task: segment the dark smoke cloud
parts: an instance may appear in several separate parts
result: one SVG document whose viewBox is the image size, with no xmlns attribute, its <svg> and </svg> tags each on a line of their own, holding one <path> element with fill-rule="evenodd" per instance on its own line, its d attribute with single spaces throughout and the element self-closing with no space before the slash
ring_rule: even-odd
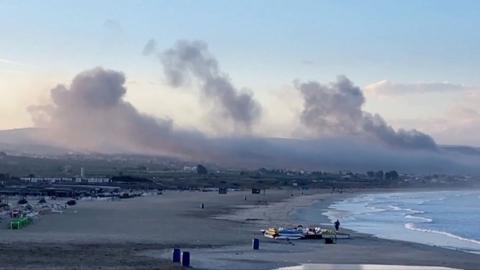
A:
<svg viewBox="0 0 480 270">
<path fill-rule="evenodd" d="M 339 134 L 337 133 L 350 134 L 360 132 L 359 124 L 362 120 L 362 112 L 361 107 L 365 100 L 360 89 L 356 87 L 345 77 L 339 77 L 337 82 L 327 85 L 323 85 L 317 82 L 295 83 L 296 87 L 301 90 L 304 100 L 304 108 L 301 117 L 301 121 L 307 126 L 328 134 Z"/>
<path fill-rule="evenodd" d="M 59 85 L 51 90 L 51 96 L 52 104 L 47 106 L 31 106 L 29 110 L 37 126 L 48 128 L 55 143 L 77 149 L 100 151 L 126 151 L 173 155 L 178 156 L 194 156 L 198 154 L 195 144 L 204 139 L 199 133 L 174 130 L 172 121 L 164 119 L 159 119 L 140 113 L 129 103 L 123 99 L 126 92 L 124 73 L 96 68 L 78 74 L 73 80 L 70 87 Z"/>
<path fill-rule="evenodd" d="M 278 139 L 250 137 L 209 138 L 194 130 L 184 130 L 175 127 L 173 121 L 166 119 L 159 119 L 139 112 L 123 98 L 127 90 L 124 86 L 125 80 L 123 73 L 98 68 L 79 73 L 69 86 L 60 85 L 51 90 L 51 105 L 31 106 L 30 111 L 38 127 L 42 127 L 43 139 L 53 145 L 76 150 L 112 153 L 133 153 L 174 156 L 201 162 L 212 162 L 225 166 L 251 168 L 266 167 L 300 169 L 332 170 L 345 169 L 352 170 L 395 169 L 407 172 L 446 172 L 479 173 L 478 166 L 480 162 L 478 158 L 467 158 L 462 155 L 454 156 L 441 151 L 413 151 L 408 148 L 393 149 L 382 144 L 376 144 L 360 136 L 348 135 L 329 136 L 313 140 Z M 323 86 L 324 91 L 335 89 L 341 92 L 336 96 L 312 96 L 314 102 L 308 108 L 328 118 L 325 110 L 338 107 L 330 105 L 316 109 L 312 106 L 325 98 L 331 102 L 348 103 L 357 109 L 347 112 L 340 110 L 335 113 L 351 123 L 364 99 L 348 81 L 342 79 L 328 87 Z M 362 115 L 363 120 L 382 131 L 368 131 L 389 144 L 399 145 L 398 138 L 409 138 L 402 143 L 413 147 L 410 138 L 417 138 L 419 134 L 400 131 L 392 131 L 380 118 L 368 120 Z M 326 123 L 334 130 L 338 130 L 337 124 L 338 120 L 324 119 L 320 122 L 314 118 L 312 123 Z M 368 128 L 358 124 L 354 127 L 347 126 L 340 129 L 350 131 L 367 132 Z M 319 84 L 311 83 L 305 92 L 319 92 Z"/>
<path fill-rule="evenodd" d="M 403 148 L 418 149 L 424 149 L 437 150 L 438 147 L 432 137 L 416 130 L 408 130 L 400 129 L 396 131 L 390 126 L 386 122 L 380 115 L 376 114 L 364 113 L 363 118 L 363 129 L 367 132 L 375 135 L 379 139 L 389 145 L 396 146 Z"/>
<path fill-rule="evenodd" d="M 416 130 L 405 130 L 401 129 L 396 131 L 378 114 L 373 115 L 362 110 L 365 99 L 360 88 L 354 85 L 349 79 L 344 76 L 339 76 L 336 82 L 333 82 L 328 85 L 323 85 L 316 82 L 296 83 L 297 88 L 301 91 L 304 99 L 304 109 L 301 115 L 301 121 L 308 127 L 313 129 L 320 134 L 366 134 L 374 137 L 384 143 L 388 145 L 401 148 L 422 149 L 436 150 L 437 146 L 434 140 L 428 135 Z"/>
<path fill-rule="evenodd" d="M 156 52 L 157 48 L 156 40 L 152 39 L 150 39 L 145 45 L 142 51 L 142 54 L 146 56 L 150 55 Z"/>
<path fill-rule="evenodd" d="M 159 55 L 162 63 L 167 81 L 172 87 L 179 87 L 184 85 L 192 79 L 196 79 L 200 84 L 203 95 L 219 107 L 226 119 L 232 120 L 235 125 L 244 128 L 249 129 L 255 121 L 257 121 L 261 113 L 261 107 L 251 94 L 236 88 L 225 73 L 220 70 L 217 60 L 211 55 L 206 44 L 199 41 L 178 41 L 173 48 L 167 50 Z M 145 48 L 151 48 L 150 41 Z"/>
</svg>

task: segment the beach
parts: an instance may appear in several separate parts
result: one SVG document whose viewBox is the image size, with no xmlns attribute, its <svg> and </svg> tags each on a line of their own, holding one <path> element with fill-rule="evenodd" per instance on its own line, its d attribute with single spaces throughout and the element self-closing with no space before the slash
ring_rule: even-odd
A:
<svg viewBox="0 0 480 270">
<path fill-rule="evenodd" d="M 171 252 L 174 247 L 191 252 L 192 267 L 200 269 L 271 269 L 308 263 L 409 265 L 440 266 L 464 269 L 480 269 L 480 255 L 403 241 L 387 240 L 351 231 L 352 239 L 338 240 L 336 245 L 326 245 L 320 240 L 278 241 L 264 238 L 259 231 L 269 226 L 298 225 L 295 215 L 296 210 L 316 203 L 327 209 L 331 203 L 366 191 L 347 191 L 341 194 L 325 190 L 267 190 L 266 194 L 252 194 L 246 191 L 237 191 L 222 195 L 216 192 L 168 191 L 161 195 L 152 195 L 116 201 L 100 200 L 80 200 L 77 205 L 67 209 L 61 214 L 44 215 L 22 230 L 7 230 L 5 222 L 0 223 L 0 269 L 176 269 L 180 267 L 169 263 Z M 260 238 L 260 250 L 253 251 L 250 244 L 253 238 Z M 330 223 L 326 216 L 320 216 L 321 223 Z"/>
</svg>

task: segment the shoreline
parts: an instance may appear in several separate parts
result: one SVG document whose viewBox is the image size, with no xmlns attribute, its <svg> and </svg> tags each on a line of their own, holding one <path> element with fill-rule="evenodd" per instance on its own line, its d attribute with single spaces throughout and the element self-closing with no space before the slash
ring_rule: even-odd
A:
<svg viewBox="0 0 480 270">
<path fill-rule="evenodd" d="M 352 239 L 339 241 L 336 245 L 329 245 L 309 240 L 301 240 L 289 242 L 266 239 L 260 236 L 262 257 L 251 251 L 249 245 L 228 246 L 220 249 L 199 249 L 194 252 L 204 258 L 195 262 L 201 266 L 212 266 L 204 269 L 221 269 L 228 266 L 220 262 L 225 261 L 233 263 L 237 269 L 249 269 L 253 266 L 257 269 L 274 269 L 280 267 L 298 266 L 307 263 L 328 263 L 339 264 L 347 262 L 354 264 L 377 264 L 450 267 L 464 269 L 478 269 L 480 265 L 480 255 L 413 242 L 398 240 L 385 239 L 373 235 L 344 228 L 340 230 L 352 234 Z M 323 205 L 323 212 L 328 209 L 330 205 L 337 201 L 364 194 L 397 192 L 432 191 L 431 189 L 367 189 L 345 191 L 341 194 L 335 193 L 333 194 L 326 190 L 316 190 L 309 194 L 291 197 L 270 205 L 258 208 L 251 207 L 238 210 L 221 217 L 239 222 L 250 220 L 259 227 L 273 226 L 298 224 L 298 211 L 316 204 Z M 322 214 L 320 224 L 332 224 L 327 216 Z M 382 252 L 389 255 L 379 258 L 372 258 L 372 254 Z M 315 250 L 327 247 L 331 250 L 327 254 Z M 162 256 L 166 258 L 169 254 L 149 253 L 148 256 Z M 277 258 L 282 256 L 282 260 L 269 260 L 264 258 Z"/>
<path fill-rule="evenodd" d="M 373 192 L 394 192 L 399 190 L 381 189 L 356 189 L 332 194 L 327 190 L 267 190 L 266 194 L 253 195 L 245 191 L 236 191 L 223 195 L 213 192 L 190 192 L 170 191 L 158 196 L 141 197 L 118 201 L 80 201 L 77 206 L 68 209 L 62 214 L 42 216 L 37 222 L 19 231 L 0 230 L 0 251 L 9 250 L 0 255 L 0 269 L 89 269 L 96 266 L 105 269 L 134 269 L 145 261 L 146 268 L 178 269 L 178 265 L 173 265 L 169 262 L 172 248 L 178 247 L 191 252 L 192 267 L 200 269 L 252 269 L 267 270 L 306 263 L 415 265 L 451 267 L 465 269 L 480 269 L 480 256 L 447 249 L 408 242 L 382 239 L 369 235 L 351 231 L 352 239 L 339 240 L 336 245 L 326 245 L 319 240 L 278 241 L 264 238 L 259 231 L 267 227 L 298 224 L 297 212 L 318 202 L 327 208 L 331 203 L 348 197 Z M 250 241 L 255 237 L 261 239 L 260 250 L 253 252 Z M 88 261 L 78 260 L 76 253 L 89 257 Z M 323 214 L 319 223 L 330 223 Z M 371 254 L 384 254 L 380 258 Z M 205 204 L 204 210 L 200 206 L 201 202 Z M 109 255 L 119 261 L 110 260 Z"/>
<path fill-rule="evenodd" d="M 412 233 L 417 233 L 421 237 L 421 233 L 425 233 L 423 241 L 418 241 L 407 239 L 406 240 L 398 239 L 394 236 L 390 237 L 377 235 L 373 233 L 359 231 L 353 228 L 346 228 L 349 230 L 379 238 L 388 240 L 412 242 L 426 245 L 434 247 L 440 247 L 445 249 L 465 252 L 467 253 L 480 255 L 479 249 L 470 249 L 466 246 L 463 249 L 461 246 L 473 243 L 478 244 L 478 240 L 463 237 L 447 231 L 441 231 L 430 229 L 425 229 L 409 228 L 409 224 L 413 224 L 408 222 L 404 224 L 404 228 Z M 323 208 L 323 214 L 331 220 L 329 215 L 332 211 L 331 205 L 345 200 L 349 198 L 368 195 L 379 194 L 402 193 L 413 193 L 417 192 L 426 193 L 441 191 L 452 192 L 459 191 L 476 192 L 469 189 L 459 188 L 461 189 L 449 190 L 442 189 L 434 190 L 412 190 L 406 189 L 387 191 L 383 191 L 367 192 L 344 197 L 338 200 L 334 200 L 328 207 Z M 452 238 L 451 241 L 460 241 L 457 246 L 441 245 L 442 240 L 437 238 L 437 243 L 429 243 L 428 240 L 432 241 L 432 239 L 444 236 Z M 408 214 L 411 218 L 419 219 L 428 222 L 433 222 L 430 218 L 412 216 Z M 333 208 L 333 212 L 339 211 L 337 209 Z M 417 210 L 419 211 L 423 213 L 423 211 Z"/>
</svg>

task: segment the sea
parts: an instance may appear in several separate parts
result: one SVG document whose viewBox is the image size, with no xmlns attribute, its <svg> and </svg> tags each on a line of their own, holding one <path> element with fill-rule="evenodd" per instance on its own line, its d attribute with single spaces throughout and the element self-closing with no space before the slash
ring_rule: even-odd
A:
<svg viewBox="0 0 480 270">
<path fill-rule="evenodd" d="M 365 194 L 352 197 L 334 203 L 326 211 L 314 206 L 302 210 L 301 215 L 310 222 L 314 222 L 320 211 L 329 218 L 332 223 L 338 219 L 342 227 L 369 234 L 382 238 L 415 242 L 468 252 L 480 254 L 480 190 L 471 190 L 463 191 L 458 190 L 454 191 L 405 192 L 389 193 L 379 193 Z"/>
</svg>

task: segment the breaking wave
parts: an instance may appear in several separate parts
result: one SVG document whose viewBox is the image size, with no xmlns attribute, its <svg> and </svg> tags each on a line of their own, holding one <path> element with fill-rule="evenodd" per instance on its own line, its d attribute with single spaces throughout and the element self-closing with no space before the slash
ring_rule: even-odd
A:
<svg viewBox="0 0 480 270">
<path fill-rule="evenodd" d="M 409 208 L 402 208 L 394 205 L 390 205 L 388 206 L 391 210 L 396 211 L 403 211 L 408 212 L 414 214 L 423 214 L 426 212 L 419 210 L 417 210 Z"/>
<path fill-rule="evenodd" d="M 414 223 L 407 223 L 403 226 L 405 226 L 405 228 L 409 230 L 422 232 L 427 233 L 431 233 L 438 234 L 453 238 L 458 240 L 465 241 L 476 244 L 480 245 L 480 241 L 472 239 L 466 238 L 447 232 L 429 229 L 425 229 L 416 227 Z"/>
<path fill-rule="evenodd" d="M 409 215 L 405 215 L 405 218 L 412 219 L 414 219 L 422 221 L 424 223 L 429 223 L 433 222 L 433 220 L 429 218 L 419 216 Z"/>
<path fill-rule="evenodd" d="M 343 223 L 344 227 L 378 236 L 384 238 L 416 242 L 480 254 L 480 232 L 477 227 L 480 222 L 480 213 L 476 207 L 480 194 L 479 190 L 458 191 L 412 192 L 375 194 L 368 194 L 368 201 L 364 195 L 351 200 L 337 202 L 331 208 L 343 210 L 341 216 L 331 212 L 326 215 L 332 220 L 340 219 Z"/>
</svg>

